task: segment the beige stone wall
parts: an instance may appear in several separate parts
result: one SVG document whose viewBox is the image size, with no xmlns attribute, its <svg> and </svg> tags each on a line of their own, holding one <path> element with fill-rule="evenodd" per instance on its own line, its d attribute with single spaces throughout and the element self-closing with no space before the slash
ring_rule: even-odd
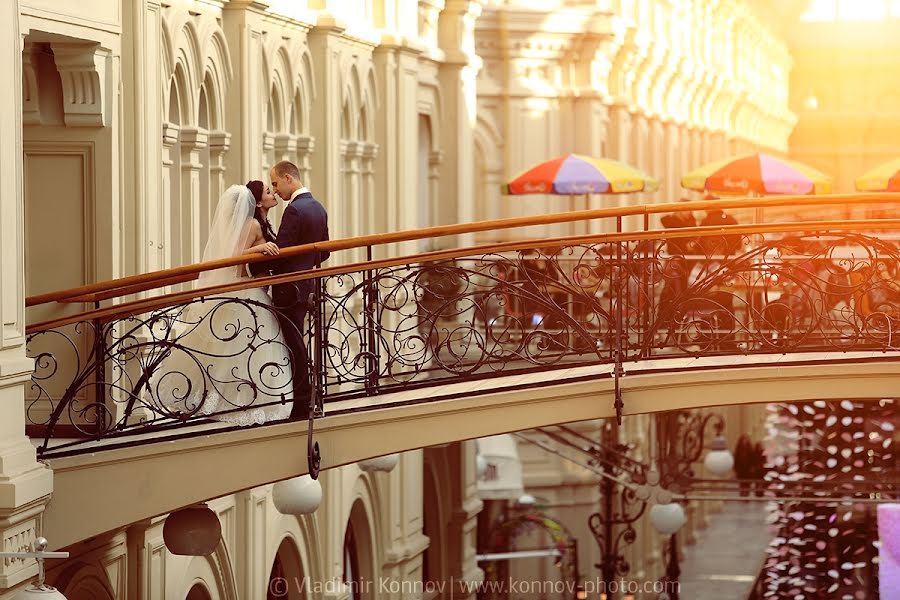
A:
<svg viewBox="0 0 900 600">
<path fill-rule="evenodd" d="M 674 200 L 681 172 L 709 160 L 759 146 L 782 152 L 794 122 L 785 100 L 791 60 L 784 45 L 759 24 L 741 1 L 675 1 L 307 0 L 3 0 L 0 28 L 6 85 L 0 97 L 0 135 L 9 142 L 0 149 L 2 335 L 0 339 L 0 526 L 4 548 L 23 548 L 38 531 L 41 510 L 52 481 L 23 434 L 23 387 L 31 367 L 24 354 L 24 324 L 54 315 L 46 309 L 24 311 L 25 295 L 198 261 L 218 195 L 229 185 L 265 176 L 276 160 L 292 159 L 331 215 L 331 235 L 341 237 L 582 207 L 583 199 L 499 197 L 499 183 L 532 163 L 569 151 L 611 157 L 642 167 L 663 180 L 660 194 L 591 199 L 590 206 Z M 223 526 L 223 545 L 208 559 L 177 558 L 164 552 L 160 515 L 72 547 L 73 559 L 55 564 L 51 576 L 70 598 L 182 598 L 199 581 L 213 598 L 259 598 L 279 547 L 317 581 L 341 581 L 343 538 L 348 522 L 365 534 L 367 574 L 401 580 L 421 580 L 424 563 L 434 581 L 481 579 L 475 559 L 475 518 L 481 506 L 475 491 L 474 445 L 467 443 L 406 453 L 390 475 L 361 475 L 355 465 L 322 473 L 325 500 L 317 515 L 297 520 L 275 513 L 268 485 L 213 500 Z M 583 528 L 596 500 L 596 480 L 533 454 L 527 457 L 528 483 L 558 506 L 564 519 Z M 634 572 L 647 579 L 659 576 L 657 541 L 644 526 L 631 556 Z M 29 563 L 0 564 L 0 588 L 21 583 L 35 572 Z M 639 446 L 646 422 L 633 418 L 622 435 Z M 595 552 L 582 532 L 582 573 L 591 573 Z M 412 244 L 383 250 L 391 255 L 421 248 Z M 475 242 L 473 237 L 436 242 L 442 246 Z M 576 230 L 557 228 L 527 235 L 567 234 Z M 311 596 L 346 598 L 346 589 Z M 375 590 L 371 598 L 405 596 Z"/>
</svg>

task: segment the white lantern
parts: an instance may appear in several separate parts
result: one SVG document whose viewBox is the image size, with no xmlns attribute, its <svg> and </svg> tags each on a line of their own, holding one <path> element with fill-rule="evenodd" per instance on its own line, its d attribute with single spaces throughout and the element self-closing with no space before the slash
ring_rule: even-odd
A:
<svg viewBox="0 0 900 600">
<path fill-rule="evenodd" d="M 172 554 L 188 556 L 209 556 L 214 552 L 221 539 L 221 525 L 217 515 L 204 503 L 179 510 L 168 515 L 163 527 L 163 537 L 166 547 Z"/>
<path fill-rule="evenodd" d="M 660 533 L 664 535 L 671 535 L 677 532 L 684 525 L 686 518 L 683 507 L 679 504 L 674 502 L 667 504 L 657 504 L 652 507 L 650 511 L 649 516 L 652 526 Z"/>
<path fill-rule="evenodd" d="M 298 515 L 310 514 L 316 511 L 322 501 L 322 488 L 320 482 L 307 474 L 278 482 L 273 487 L 272 495 L 275 506 L 279 513 L 287 515 Z"/>
<path fill-rule="evenodd" d="M 712 474 L 720 477 L 728 475 L 731 471 L 734 465 L 734 459 L 727 447 L 727 443 L 723 436 L 717 435 L 712 443 L 712 449 L 706 456 L 704 462 L 705 468 Z"/>
<path fill-rule="evenodd" d="M 360 469 L 366 472 L 375 472 L 377 471 L 388 472 L 392 471 L 399 461 L 399 454 L 396 453 L 360 461 L 357 463 Z"/>
</svg>

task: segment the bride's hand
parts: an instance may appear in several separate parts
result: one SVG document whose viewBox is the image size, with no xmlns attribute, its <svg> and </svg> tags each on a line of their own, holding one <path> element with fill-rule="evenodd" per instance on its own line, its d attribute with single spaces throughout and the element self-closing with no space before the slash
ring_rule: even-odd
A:
<svg viewBox="0 0 900 600">
<path fill-rule="evenodd" d="M 277 245 L 273 242 L 267 242 L 262 244 L 262 248 L 261 252 L 266 255 L 278 255 L 280 251 Z"/>
</svg>

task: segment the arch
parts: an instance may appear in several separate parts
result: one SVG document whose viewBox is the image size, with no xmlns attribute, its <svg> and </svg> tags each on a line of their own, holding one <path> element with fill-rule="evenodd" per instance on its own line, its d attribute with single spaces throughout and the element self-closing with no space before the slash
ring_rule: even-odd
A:
<svg viewBox="0 0 900 600">
<path fill-rule="evenodd" d="M 185 600 L 213 600 L 208 589 L 203 583 L 197 581 L 189 590 L 186 596 Z"/>
<path fill-rule="evenodd" d="M 207 50 L 203 53 L 206 58 L 202 71 L 204 82 L 207 88 L 207 96 L 210 103 L 210 128 L 214 130 L 225 130 L 225 110 L 224 101 L 226 90 L 233 77 L 233 71 L 227 43 L 224 33 L 216 21 L 210 21 L 210 25 L 204 30 L 204 43 L 202 47 Z"/>
<path fill-rule="evenodd" d="M 303 559 L 296 543 L 290 535 L 285 535 L 279 544 L 274 557 L 269 563 L 271 565 L 267 590 L 267 599 L 276 600 L 306 600 L 305 588 L 302 584 L 307 573 L 303 565 Z M 277 581 L 287 582 L 282 588 L 278 588 Z"/>
<path fill-rule="evenodd" d="M 380 562 L 377 551 L 377 542 L 376 523 L 372 518 L 373 514 L 367 506 L 363 498 L 357 498 L 352 504 L 345 531 L 343 551 L 343 563 L 342 567 L 343 581 L 350 586 L 351 600 L 369 600 L 374 597 L 372 583 L 375 579 L 376 574 L 380 572 Z"/>
<path fill-rule="evenodd" d="M 473 131 L 473 139 L 474 143 L 481 147 L 485 158 L 487 160 L 486 169 L 490 171 L 502 171 L 504 165 L 502 158 L 503 138 L 498 128 L 492 119 L 485 117 L 480 110 L 476 119 L 476 125 Z"/>
<path fill-rule="evenodd" d="M 189 75 L 185 72 L 185 67 L 179 62 L 176 66 L 174 72 L 170 78 L 169 115 L 169 121 L 181 126 L 193 124 L 195 122 L 193 118 L 193 102 L 190 101 Z M 176 120 L 172 119 L 172 111 L 177 108 Z"/>
<path fill-rule="evenodd" d="M 299 133 L 308 134 L 310 129 L 309 116 L 309 111 L 307 109 L 315 99 L 316 95 L 313 61 L 307 46 L 303 45 L 299 51 L 297 60 L 298 68 L 296 69 L 295 98 L 299 98 L 301 104 L 299 125 L 300 129 Z"/>
<path fill-rule="evenodd" d="M 346 138 L 352 138 L 358 131 L 358 124 L 354 116 L 358 117 L 361 105 L 360 90 L 360 86 L 358 70 L 355 64 L 351 64 L 346 76 L 342 98 L 342 104 L 348 113 L 349 120 L 346 132 Z"/>
<path fill-rule="evenodd" d="M 227 549 L 221 540 L 215 551 L 208 556 L 183 557 L 179 562 L 183 563 L 182 577 L 178 576 L 176 571 L 171 578 L 167 574 L 168 584 L 167 597 L 179 597 L 186 590 L 193 591 L 198 585 L 202 587 L 210 600 L 238 600 L 235 577 Z"/>
<path fill-rule="evenodd" d="M 268 131 L 273 132 L 280 132 L 284 131 L 284 125 L 283 94 L 281 88 L 280 82 L 276 77 L 270 86 L 267 105 L 267 117 L 266 126 Z"/>
<path fill-rule="evenodd" d="M 63 593 L 70 600 L 115 600 L 115 594 L 106 571 L 98 565 L 77 561 L 64 570 L 54 582 L 54 586 Z"/>
<path fill-rule="evenodd" d="M 363 101 L 367 109 L 364 115 L 365 130 L 367 137 L 361 138 L 367 141 L 374 141 L 374 135 L 375 129 L 374 116 L 378 108 L 379 102 L 374 70 L 370 65 L 365 80 L 366 82 Z"/>
<path fill-rule="evenodd" d="M 267 565 L 273 564 L 279 551 L 283 549 L 284 544 L 290 544 L 296 551 L 300 569 L 304 575 L 312 581 L 324 581 L 326 577 L 324 564 L 318 549 L 322 547 L 315 514 L 301 516 L 283 515 L 271 521 L 268 530 L 269 534 L 266 538 L 274 541 L 267 547 L 265 559 Z M 273 514 L 279 515 L 272 502 L 270 493 L 270 507 Z"/>
</svg>

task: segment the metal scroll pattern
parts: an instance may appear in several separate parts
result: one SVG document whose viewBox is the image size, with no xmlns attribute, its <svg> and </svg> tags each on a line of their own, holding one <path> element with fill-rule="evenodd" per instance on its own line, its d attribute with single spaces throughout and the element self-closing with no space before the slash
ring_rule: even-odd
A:
<svg viewBox="0 0 900 600">
<path fill-rule="evenodd" d="M 323 366 L 314 375 L 314 389 L 324 400 L 382 393 L 418 386 L 586 364 L 618 363 L 654 357 L 848 350 L 896 351 L 900 309 L 897 244 L 857 233 L 816 232 L 771 238 L 732 235 L 571 245 L 421 262 L 321 277 L 321 300 L 313 305 L 305 331 L 311 356 Z M 108 322 L 86 322 L 30 336 L 29 353 L 36 361 L 29 412 L 31 423 L 44 425 L 50 438 L 58 423 L 70 424 L 79 436 L 102 437 L 137 427 L 178 425 L 231 412 L 252 422 L 268 422 L 284 403 L 285 377 L 291 370 L 278 331 L 278 314 L 260 289 L 208 299 Z M 169 376 L 169 397 L 155 389 L 164 378 L 161 370 L 172 353 L 185 355 L 184 366 Z M 246 416 L 259 408 L 265 413 L 262 419 Z M 314 323 L 322 335 L 310 335 Z"/>
</svg>

